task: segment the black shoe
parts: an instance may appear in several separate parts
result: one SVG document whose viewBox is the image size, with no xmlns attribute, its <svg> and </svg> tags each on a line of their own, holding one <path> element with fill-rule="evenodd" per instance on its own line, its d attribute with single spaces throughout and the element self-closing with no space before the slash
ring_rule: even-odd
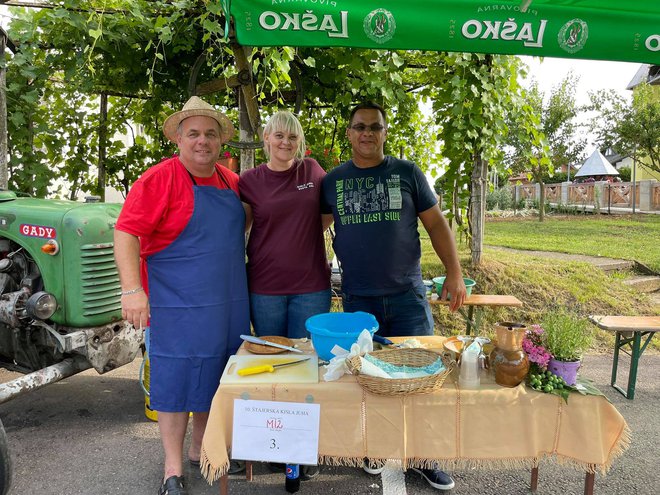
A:
<svg viewBox="0 0 660 495">
<path fill-rule="evenodd" d="M 441 490 L 448 490 L 452 489 L 455 485 L 455 483 L 451 476 L 441 470 L 437 469 L 426 469 L 412 468 L 412 470 L 416 472 L 421 474 L 424 479 L 434 488 Z"/>
<path fill-rule="evenodd" d="M 227 474 L 231 475 L 236 474 L 243 473 L 246 469 L 246 462 L 242 460 L 232 460 L 234 459 L 230 460 L 230 466 Z"/>
<path fill-rule="evenodd" d="M 303 481 L 307 481 L 314 478 L 320 474 L 320 466 L 316 465 L 305 465 L 301 467 L 300 479 Z"/>
<path fill-rule="evenodd" d="M 267 465 L 270 471 L 274 473 L 284 473 L 287 466 L 283 463 L 268 462 Z"/>
<path fill-rule="evenodd" d="M 187 495 L 187 492 L 184 486 L 184 476 L 171 476 L 165 480 L 159 489 L 158 495 Z"/>
</svg>

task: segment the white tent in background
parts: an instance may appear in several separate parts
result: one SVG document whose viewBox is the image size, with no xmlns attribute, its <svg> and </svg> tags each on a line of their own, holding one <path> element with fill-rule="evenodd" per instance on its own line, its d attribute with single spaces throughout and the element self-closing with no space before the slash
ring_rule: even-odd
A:
<svg viewBox="0 0 660 495">
<path fill-rule="evenodd" d="M 576 178 L 580 177 L 601 176 L 617 176 L 620 174 L 601 153 L 597 148 L 586 161 L 575 175 Z"/>
</svg>

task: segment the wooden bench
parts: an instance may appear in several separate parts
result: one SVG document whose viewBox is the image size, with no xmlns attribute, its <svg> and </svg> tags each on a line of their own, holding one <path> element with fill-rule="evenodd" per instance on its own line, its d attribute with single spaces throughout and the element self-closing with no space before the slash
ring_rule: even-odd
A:
<svg viewBox="0 0 660 495">
<path fill-rule="evenodd" d="M 523 303 L 519 299 L 514 296 L 508 295 L 495 295 L 473 294 L 465 298 L 464 304 L 458 311 L 464 318 L 466 322 L 466 335 L 470 335 L 472 330 L 474 330 L 475 335 L 479 335 L 479 330 L 481 323 L 484 308 L 489 307 L 522 307 Z M 438 295 L 434 293 L 429 300 L 430 304 L 441 305 L 449 305 L 451 301 L 439 299 Z"/>
<path fill-rule="evenodd" d="M 603 330 L 613 331 L 616 333 L 611 380 L 611 385 L 625 397 L 630 400 L 634 398 L 639 359 L 656 332 L 660 331 L 660 316 L 609 316 L 591 315 L 589 320 Z M 631 357 L 630 364 L 627 389 L 623 389 L 616 384 L 617 372 L 620 350 Z M 642 344 L 642 337 L 646 338 Z"/>
</svg>

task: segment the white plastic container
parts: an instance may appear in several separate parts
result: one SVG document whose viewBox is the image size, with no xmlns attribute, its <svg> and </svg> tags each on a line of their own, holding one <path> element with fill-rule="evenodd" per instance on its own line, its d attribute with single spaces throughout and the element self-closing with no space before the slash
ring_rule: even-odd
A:
<svg viewBox="0 0 660 495">
<path fill-rule="evenodd" d="M 475 340 L 462 352 L 459 377 L 459 387 L 462 389 L 476 389 L 480 388 L 480 375 L 481 369 L 479 357 L 481 353 L 481 343 L 477 340 Z"/>
</svg>

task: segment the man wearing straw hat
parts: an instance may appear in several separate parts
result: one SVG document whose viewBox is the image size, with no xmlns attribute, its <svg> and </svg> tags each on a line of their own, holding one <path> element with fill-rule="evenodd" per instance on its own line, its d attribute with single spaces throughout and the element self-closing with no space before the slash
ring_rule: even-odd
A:
<svg viewBox="0 0 660 495">
<path fill-rule="evenodd" d="M 121 283 L 122 316 L 137 328 L 150 327 L 150 406 L 158 412 L 159 428 L 165 456 L 163 481 L 158 495 L 185 495 L 183 472 L 183 448 L 189 414 L 193 412 L 193 431 L 187 458 L 192 466 L 199 466 L 201 444 L 212 400 L 228 357 L 240 346 L 240 334 L 249 333 L 249 314 L 244 252 L 245 213 L 238 196 L 238 175 L 217 164 L 221 146 L 234 136 L 234 127 L 228 118 L 198 97 L 192 97 L 181 110 L 169 116 L 163 124 L 164 135 L 178 145 L 179 155 L 165 160 L 146 171 L 132 187 L 117 223 L 115 231 L 115 256 Z"/>
</svg>

